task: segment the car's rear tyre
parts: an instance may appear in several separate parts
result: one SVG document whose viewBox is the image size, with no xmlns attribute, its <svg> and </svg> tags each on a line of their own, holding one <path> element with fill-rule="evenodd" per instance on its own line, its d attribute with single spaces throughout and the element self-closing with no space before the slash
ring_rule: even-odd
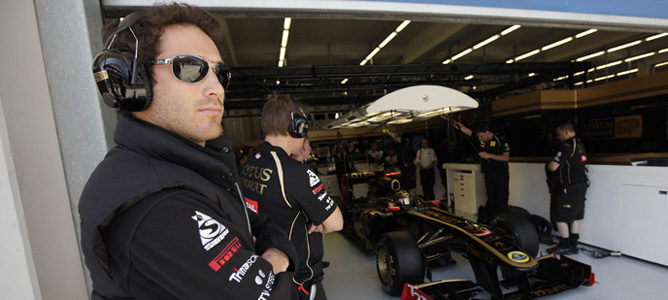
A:
<svg viewBox="0 0 668 300">
<path fill-rule="evenodd" d="M 421 252 L 412 236 L 406 232 L 400 231 L 386 233 L 377 245 L 376 252 L 376 263 L 378 275 L 384 290 L 389 294 L 393 296 L 400 296 L 405 282 L 414 283 L 421 282 L 424 277 L 424 260 Z"/>
<path fill-rule="evenodd" d="M 539 246 L 539 239 L 537 231 L 533 224 L 529 219 L 528 216 L 523 214 L 509 211 L 505 211 L 495 217 L 490 226 L 494 230 L 502 230 L 508 235 L 515 245 L 528 254 L 534 257 L 538 254 Z"/>
</svg>

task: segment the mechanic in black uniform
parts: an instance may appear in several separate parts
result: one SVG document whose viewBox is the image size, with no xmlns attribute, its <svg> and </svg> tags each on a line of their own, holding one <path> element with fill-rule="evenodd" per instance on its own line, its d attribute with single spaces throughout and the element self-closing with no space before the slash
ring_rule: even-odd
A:
<svg viewBox="0 0 668 300">
<path fill-rule="evenodd" d="M 322 285 L 323 273 L 322 259 L 323 255 L 322 234 L 341 230 L 343 226 L 342 213 L 325 189 L 323 183 L 314 170 L 290 157 L 299 153 L 303 146 L 308 129 L 308 122 L 302 108 L 286 95 L 277 95 L 265 103 L 261 115 L 261 125 L 265 141 L 241 168 L 241 178 L 246 197 L 246 204 L 253 212 L 263 216 L 267 216 L 284 230 L 296 248 L 299 259 L 299 268 L 293 278 L 301 299 L 327 299 Z"/>
<path fill-rule="evenodd" d="M 153 6 L 143 13 L 129 14 L 121 23 L 108 28 L 106 50 L 97 56 L 93 64 L 94 75 L 105 103 L 121 110 L 114 137 L 115 144 L 90 177 L 83 191 L 79 204 L 81 220 L 82 249 L 93 283 L 92 299 L 298 299 L 291 279 L 297 263 L 296 252 L 282 230 L 261 217 L 247 211 L 238 183 L 238 176 L 230 140 L 221 135 L 224 92 L 230 79 L 215 42 L 220 26 L 214 16 L 199 8 L 183 5 L 172 4 Z"/>
<path fill-rule="evenodd" d="M 510 147 L 506 140 L 492 132 L 488 123 L 482 123 L 477 126 L 475 132 L 479 143 L 477 151 L 480 158 L 481 170 L 484 175 L 487 198 L 487 216 L 480 218 L 479 222 L 486 223 L 492 220 L 497 214 L 507 209 L 509 197 L 509 173 L 508 166 Z M 468 136 L 473 136 L 473 131 L 459 122 L 453 120 L 454 127 L 458 129 Z"/>
<path fill-rule="evenodd" d="M 585 147 L 581 140 L 576 137 L 574 125 L 570 121 L 557 126 L 556 135 L 561 143 L 556 150 L 556 154 L 546 167 L 559 180 L 558 188 L 554 189 L 551 196 L 550 213 L 551 221 L 556 223 L 557 228 L 560 238 L 558 245 L 550 249 L 559 254 L 573 254 L 578 253 L 577 243 L 578 243 L 581 222 L 584 217 L 584 204 L 588 181 L 586 174 L 586 163 L 587 159 Z"/>
</svg>

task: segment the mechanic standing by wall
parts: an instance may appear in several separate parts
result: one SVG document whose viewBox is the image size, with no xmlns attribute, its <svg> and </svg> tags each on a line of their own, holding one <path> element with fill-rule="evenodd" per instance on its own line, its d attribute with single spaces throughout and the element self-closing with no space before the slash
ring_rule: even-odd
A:
<svg viewBox="0 0 668 300">
<path fill-rule="evenodd" d="M 492 132 L 488 123 L 482 123 L 477 126 L 475 133 L 479 141 L 478 156 L 480 157 L 481 169 L 484 175 L 487 198 L 487 203 L 486 208 L 487 212 L 487 216 L 480 216 L 478 221 L 484 223 L 491 221 L 495 215 L 507 209 L 509 197 L 509 173 L 508 166 L 510 147 L 506 140 Z M 473 136 L 473 131 L 459 122 L 453 120 L 454 127 L 469 136 Z"/>
<path fill-rule="evenodd" d="M 577 243 L 578 243 L 581 222 L 584 216 L 584 204 L 588 181 L 586 174 L 586 163 L 587 159 L 585 147 L 581 140 L 576 137 L 574 125 L 568 121 L 557 126 L 556 131 L 557 137 L 561 143 L 556 150 L 556 154 L 547 166 L 548 171 L 553 173 L 548 175 L 558 178 L 559 187 L 551 190 L 550 216 L 553 223 L 555 221 L 560 238 L 558 245 L 550 249 L 559 254 L 573 254 L 578 253 Z"/>
<path fill-rule="evenodd" d="M 173 4 L 152 6 L 146 12 L 129 14 L 118 26 L 108 27 L 106 49 L 97 56 L 93 64 L 93 71 L 105 103 L 122 111 L 113 137 L 116 144 L 94 171 L 84 188 L 79 204 L 83 254 L 93 282 L 92 299 L 269 299 L 296 299 L 291 273 L 283 272 L 295 268 L 297 257 L 293 247 L 282 230 L 272 225 L 264 218 L 248 214 L 237 180 L 238 176 L 230 140 L 223 137 L 221 123 L 225 90 L 230 78 L 215 42 L 220 25 L 215 17 L 201 9 L 190 6 Z"/>
<path fill-rule="evenodd" d="M 416 156 L 414 162 L 416 166 L 420 169 L 420 181 L 422 188 L 425 201 L 426 200 L 434 200 L 434 187 L 435 181 L 434 166 L 437 160 L 436 154 L 434 149 L 429 147 L 429 142 L 427 138 L 421 138 L 421 148 L 417 151 Z"/>
<path fill-rule="evenodd" d="M 312 169 L 290 157 L 290 155 L 298 155 L 302 148 L 308 131 L 308 122 L 305 114 L 299 104 L 284 95 L 278 95 L 266 102 L 261 113 L 261 125 L 265 141 L 247 161 L 241 171 L 242 181 L 246 196 L 246 204 L 253 212 L 263 216 L 267 216 L 287 233 L 289 238 L 296 248 L 299 259 L 299 267 L 293 279 L 301 299 L 327 299 L 322 285 L 323 273 L 322 259 L 323 255 L 322 234 L 341 230 L 343 226 L 343 218 L 340 210 L 325 190 L 322 182 Z"/>
</svg>

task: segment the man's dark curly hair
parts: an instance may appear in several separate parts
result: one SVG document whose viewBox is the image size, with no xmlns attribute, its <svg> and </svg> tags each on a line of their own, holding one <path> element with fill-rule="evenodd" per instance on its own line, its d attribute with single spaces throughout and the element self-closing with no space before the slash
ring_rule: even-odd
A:
<svg viewBox="0 0 668 300">
<path fill-rule="evenodd" d="M 168 25 L 183 24 L 190 24 L 198 27 L 213 40 L 216 45 L 219 45 L 221 26 L 217 19 L 207 11 L 200 8 L 184 4 L 173 3 L 171 4 L 158 4 L 145 11 L 137 23 L 131 26 L 132 30 L 137 37 L 139 46 L 138 53 L 138 62 L 146 65 L 146 63 L 155 60 L 159 50 L 159 40 L 165 29 Z M 110 49 L 117 49 L 131 52 L 135 52 L 135 39 L 129 29 L 118 33 Z M 104 31 L 104 41 L 118 28 L 119 21 L 117 20 L 106 25 Z"/>
</svg>

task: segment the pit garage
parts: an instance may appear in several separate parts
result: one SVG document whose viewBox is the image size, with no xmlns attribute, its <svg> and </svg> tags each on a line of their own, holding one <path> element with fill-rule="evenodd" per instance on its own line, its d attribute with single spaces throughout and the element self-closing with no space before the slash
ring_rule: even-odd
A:
<svg viewBox="0 0 668 300">
<path fill-rule="evenodd" d="M 465 280 L 480 286 L 480 271 L 469 262 L 474 246 L 458 248 L 480 225 L 493 231 L 492 216 L 483 216 L 487 202 L 485 175 L 481 170 L 478 141 L 459 130 L 457 123 L 473 128 L 483 123 L 510 144 L 508 170 L 508 206 L 546 222 L 534 224 L 539 244 L 531 259 L 548 260 L 559 235 L 550 218 L 550 195 L 545 169 L 559 143 L 554 129 L 568 120 L 585 146 L 588 186 L 577 254 L 564 255 L 592 268 L 574 289 L 555 288 L 530 295 L 554 299 L 662 299 L 667 295 L 661 284 L 668 281 L 668 240 L 663 233 L 668 226 L 668 79 L 668 12 L 661 1 L 590 1 L 586 3 L 527 1 L 500 4 L 495 1 L 190 1 L 186 2 L 209 10 L 221 22 L 222 41 L 217 46 L 232 75 L 225 96 L 223 120 L 224 134 L 232 139 L 239 161 L 247 159 L 262 141 L 259 116 L 264 104 L 273 94 L 286 94 L 308 107 L 309 137 L 313 151 L 305 163 L 318 172 L 341 209 L 376 201 L 378 185 L 411 172 L 408 186 L 396 188 L 419 200 L 410 200 L 397 214 L 449 220 L 447 230 L 417 230 L 411 241 L 423 250 L 434 243 L 452 241 L 437 262 L 433 252 L 421 252 L 426 266 L 419 279 L 406 283 L 426 286 L 445 280 Z M 111 22 L 152 5 L 152 1 L 109 0 L 95 1 L 10 1 L 2 4 L 1 20 L 0 135 L 2 142 L 2 185 L 3 237 L 0 294 L 7 299 L 89 299 L 91 282 L 81 254 L 78 203 L 85 182 L 111 146 L 118 115 L 102 103 L 89 68 L 94 56 L 103 48 L 102 27 Z M 330 299 L 398 299 L 386 292 L 376 252 L 389 232 L 380 230 L 372 239 L 360 241 L 360 214 L 346 220 L 353 230 L 324 235 L 325 289 Z M 396 135 L 406 140 L 403 154 L 412 160 L 420 156 L 421 140 L 426 139 L 438 158 L 429 175 L 434 177 L 433 198 L 420 185 L 424 173 L 415 168 L 403 169 L 385 164 Z M 502 281 L 499 295 L 487 285 L 472 299 L 510 298 Z M 378 109 L 373 108 L 393 95 L 399 99 Z M 399 232 L 420 222 L 402 221 Z M 397 213 L 389 204 L 380 213 Z M 510 278 L 500 268 L 498 281 Z M 460 95 L 474 102 L 455 102 Z M 389 184 L 382 198 L 392 194 Z"/>
</svg>

